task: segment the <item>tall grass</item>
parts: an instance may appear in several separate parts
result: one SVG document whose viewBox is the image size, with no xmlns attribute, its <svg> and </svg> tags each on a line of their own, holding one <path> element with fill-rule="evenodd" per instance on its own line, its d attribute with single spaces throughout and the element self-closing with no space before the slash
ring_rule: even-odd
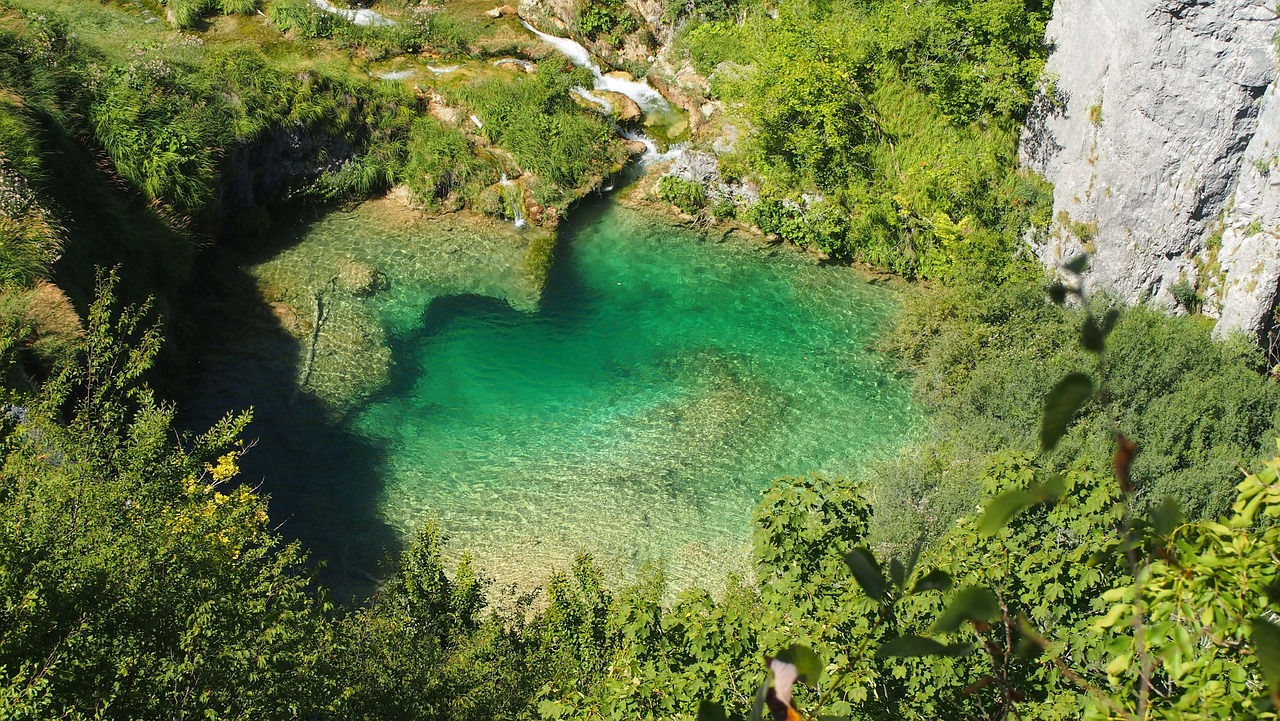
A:
<svg viewBox="0 0 1280 721">
<path fill-rule="evenodd" d="M 434 118 L 427 116 L 414 121 L 408 143 L 408 157 L 403 173 L 404 181 L 412 191 L 416 200 L 429 206 L 435 206 L 453 193 L 469 198 L 474 197 L 481 189 L 494 183 L 498 178 L 491 165 L 478 159 L 461 131 L 446 126 Z"/>
<path fill-rule="evenodd" d="M 454 91 L 459 99 L 471 108 L 484 124 L 482 131 L 488 139 L 509 152 L 521 167 L 552 183 L 562 191 L 581 187 L 594 176 L 602 175 L 623 158 L 623 152 L 610 126 L 596 114 L 578 107 L 569 97 L 568 89 L 578 85 L 590 86 L 590 78 L 581 69 L 573 68 L 558 58 L 541 61 L 536 75 L 487 80 Z"/>
<path fill-rule="evenodd" d="M 195 27 L 203 16 L 214 13 L 231 14 L 250 14 L 257 11 L 261 0 L 165 0 L 174 23 L 178 28 L 187 29 Z"/>
</svg>

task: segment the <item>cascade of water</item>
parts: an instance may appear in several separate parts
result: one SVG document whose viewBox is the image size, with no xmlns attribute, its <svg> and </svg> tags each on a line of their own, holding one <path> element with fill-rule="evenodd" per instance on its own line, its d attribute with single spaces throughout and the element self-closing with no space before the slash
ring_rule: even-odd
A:
<svg viewBox="0 0 1280 721">
<path fill-rule="evenodd" d="M 642 143 L 646 149 L 640 160 L 642 165 L 675 159 L 684 151 L 686 144 L 682 143 L 670 146 L 666 152 L 659 152 L 655 142 L 650 138 L 642 133 L 627 131 L 622 131 L 621 135 L 626 139 Z"/>
<path fill-rule="evenodd" d="M 592 93 L 588 89 L 578 87 L 571 89 L 575 94 L 600 107 L 607 113 L 612 113 L 614 109 L 612 104 L 608 100 Z"/>
<path fill-rule="evenodd" d="M 322 10 L 342 17 L 353 24 L 361 26 L 385 26 L 396 25 L 395 21 L 369 9 L 346 9 L 337 7 L 326 0 L 312 0 L 313 4 Z"/>
<path fill-rule="evenodd" d="M 632 99 L 644 110 L 650 112 L 671 112 L 671 105 L 658 91 L 643 81 L 628 80 L 604 74 L 585 47 L 569 38 L 563 38 L 540 32 L 526 21 L 522 20 L 522 25 L 541 40 L 549 44 L 575 64 L 589 70 L 595 78 L 592 89 L 617 92 Z"/>
<path fill-rule="evenodd" d="M 502 172 L 500 180 L 500 185 L 509 190 L 504 190 L 503 194 L 505 199 L 512 210 L 514 227 L 518 229 L 525 227 L 526 223 L 523 213 L 523 202 L 522 193 L 515 185 L 514 181 L 510 180 L 505 172 Z"/>
</svg>

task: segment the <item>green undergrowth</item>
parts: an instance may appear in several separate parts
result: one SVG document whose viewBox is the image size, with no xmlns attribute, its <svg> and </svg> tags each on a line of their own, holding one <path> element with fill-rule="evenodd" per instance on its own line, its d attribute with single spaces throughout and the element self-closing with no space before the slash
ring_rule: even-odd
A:
<svg viewBox="0 0 1280 721">
<path fill-rule="evenodd" d="M 486 139 L 506 150 L 520 167 L 531 172 L 541 181 L 532 187 L 533 198 L 541 205 L 561 204 L 570 197 L 570 191 L 591 184 L 618 168 L 626 159 L 625 152 L 608 122 L 597 114 L 579 107 L 570 97 L 569 90 L 576 86 L 590 87 L 590 72 L 572 65 L 557 54 L 538 63 L 536 74 L 494 78 L 450 89 L 450 97 L 472 109 L 483 125 L 481 132 Z"/>
<path fill-rule="evenodd" d="M 1247 636 L 1247 615 L 1269 607 L 1262 590 L 1277 574 L 1264 540 L 1273 537 L 1275 463 L 1259 463 L 1277 404 L 1276 390 L 1253 372 L 1256 352 L 1211 341 L 1195 322 L 1167 324 L 1148 311 L 1127 311 L 1113 327 L 1104 356 L 1075 351 L 1082 313 L 1049 307 L 1029 286 L 989 300 L 936 297 L 908 312 L 925 330 L 922 340 L 897 339 L 920 369 L 924 393 L 940 409 L 968 404 L 977 433 L 942 423 L 936 439 L 962 449 L 976 434 L 1001 438 L 1006 447 L 989 453 L 978 443 L 967 478 L 970 505 L 929 544 L 911 545 L 883 568 L 857 564 L 888 511 L 907 500 L 885 496 L 881 474 L 862 480 L 817 476 L 776 479 L 763 494 L 754 516 L 754 577 L 730 579 L 722 596 L 694 587 L 670 596 L 661 568 L 650 565 L 632 585 L 611 589 L 588 556 L 547 579 L 540 597 L 516 599 L 501 613 L 486 608 L 492 586 L 464 560 L 451 569 L 440 558 L 445 538 L 429 523 L 391 567 L 381 591 L 358 608 L 336 608 L 309 579 L 303 552 L 274 536 L 264 500 L 236 482 L 247 417 L 229 416 L 200 435 L 173 436 L 173 412 L 139 382 L 160 341 L 142 309 L 120 309 L 108 280 L 87 316 L 85 331 L 40 390 L 4 390 L 0 445 L 5 482 L 0 490 L 0 698 L 16 718 L 217 718 L 694 719 L 702 702 L 715 702 L 732 718 L 747 718 L 768 672 L 760 658 L 801 643 L 824 660 L 794 699 L 811 716 L 862 719 L 986 718 L 992 707 L 1033 719 L 1107 718 L 1110 707 L 1141 705 L 1144 718 L 1271 717 L 1259 670 L 1265 649 Z M 1065 369 L 1085 367 L 1104 358 L 1111 397 L 1094 400 L 1118 408 L 1121 427 L 1158 460 L 1175 453 L 1176 438 L 1195 438 L 1220 451 L 1184 457 L 1181 476 L 1150 468 L 1120 482 L 1095 444 L 1099 415 L 1087 409 L 1051 456 L 1030 447 L 1042 388 Z M 1158 560 L 1146 582 L 1156 594 L 1143 623 L 1162 692 L 1137 702 L 1123 669 L 1143 665 L 1132 634 L 1134 571 L 1124 561 L 1119 499 L 1127 482 L 1148 496 L 1171 490 L 1190 489 L 1201 478 L 1221 501 L 1192 513 L 1208 517 L 1227 508 L 1223 524 L 1151 512 L 1181 566 Z M 974 636 L 961 631 L 962 617 L 943 623 L 944 609 L 969 603 L 975 587 L 996 588 L 1003 608 L 969 613 L 1020 620 L 1050 639 L 1041 653 L 1019 644 L 1017 656 L 971 654 L 974 641 L 1012 648 L 1003 626 L 975 624 Z M 1051 484 L 1058 502 L 1033 504 L 992 532 L 974 509 L 1038 483 Z M 1229 455 L 1263 472 L 1264 481 L 1220 474 L 1211 457 Z M 1265 505 L 1236 500 L 1235 484 L 1271 494 Z M 0 347 L 0 370 L 11 369 L 19 349 L 9 335 Z M 1027 353 L 997 354 L 1009 342 L 1030 344 Z M 1201 383 L 1220 390 L 1192 398 L 1190 388 Z M 906 459 L 904 474 L 929 475 Z"/>
<path fill-rule="evenodd" d="M 922 531 L 934 538 L 981 500 L 979 478 L 992 457 L 1011 451 L 1033 455 L 1040 421 L 1039 404 L 1055 381 L 1070 370 L 1092 365 L 1088 354 L 1078 346 L 1080 313 L 1046 303 L 1042 284 L 1030 279 L 998 285 L 917 288 L 907 292 L 896 330 L 883 340 L 884 350 L 903 359 L 914 373 L 914 396 L 931 415 L 932 436 L 896 462 L 876 470 L 875 503 L 879 513 L 874 536 L 900 552 Z M 1049 459 L 1064 464 L 1073 459 L 1104 469 L 1112 453 L 1112 436 L 1117 430 L 1142 445 L 1131 471 L 1137 490 L 1135 505 L 1140 511 L 1165 498 L 1175 498 L 1189 517 L 1214 518 L 1229 511 L 1241 466 L 1252 466 L 1271 454 L 1280 425 L 1280 387 L 1264 376 L 1266 360 L 1255 345 L 1241 336 L 1225 342 L 1211 340 L 1211 322 L 1200 317 L 1171 317 L 1150 308 L 1126 309 L 1109 337 L 1106 369 L 1109 379 L 1106 416 L 1101 402 L 1086 406 L 1074 431 L 1064 438 Z"/>
<path fill-rule="evenodd" d="M 863 2 L 824 3 L 795 0 L 772 9 L 753 4 L 730 8 L 692 6 L 691 17 L 679 45 L 699 69 L 712 78 L 712 94 L 725 102 L 734 122 L 751 129 L 733 151 L 721 156 L 722 169 L 729 177 L 754 176 L 762 182 L 762 200 L 746 216 L 765 232 L 842 257 L 867 261 L 906 276 L 940 279 L 1000 275 L 1028 228 L 1048 224 L 1051 202 L 1047 184 L 1017 170 L 1016 139 L 1046 55 L 1042 42 L 1049 4 L 1003 0 L 957 0 L 933 3 Z"/>
</svg>

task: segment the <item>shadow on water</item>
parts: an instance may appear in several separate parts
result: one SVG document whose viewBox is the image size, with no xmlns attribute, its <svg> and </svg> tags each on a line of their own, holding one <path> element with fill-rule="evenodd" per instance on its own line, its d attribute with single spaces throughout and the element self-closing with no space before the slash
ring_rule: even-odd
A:
<svg viewBox="0 0 1280 721">
<path fill-rule="evenodd" d="M 286 541 L 298 540 L 320 567 L 319 578 L 341 600 L 359 600 L 375 590 L 386 560 L 401 551 L 398 536 L 381 516 L 382 470 L 388 452 L 347 429 L 349 419 L 336 416 L 326 402 L 297 386 L 306 349 L 284 326 L 290 319 L 277 304 L 270 303 L 245 267 L 294 243 L 305 234 L 307 223 L 277 244 L 251 250 L 215 247 L 206 251 L 193 291 L 194 315 L 205 336 L 194 358 L 189 389 L 181 404 L 180 426 L 198 433 L 229 412 L 253 410 L 253 419 L 244 436 L 249 450 L 242 458 L 240 479 L 269 497 L 271 522 Z"/>
</svg>

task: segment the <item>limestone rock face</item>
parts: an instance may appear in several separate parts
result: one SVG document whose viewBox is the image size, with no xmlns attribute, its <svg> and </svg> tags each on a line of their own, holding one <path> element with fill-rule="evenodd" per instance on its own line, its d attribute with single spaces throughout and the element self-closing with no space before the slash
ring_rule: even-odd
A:
<svg viewBox="0 0 1280 721">
<path fill-rule="evenodd" d="M 1257 334 L 1274 306 L 1280 272 L 1280 241 L 1274 235 L 1280 197 L 1263 166 L 1280 153 L 1280 98 L 1276 98 L 1275 14 L 1256 0 L 1057 0 L 1046 37 L 1052 49 L 1045 71 L 1050 81 L 1029 114 L 1021 145 L 1022 162 L 1054 182 L 1055 221 L 1048 236 L 1036 239 L 1036 253 L 1050 266 L 1084 249 L 1093 253 L 1089 287 L 1109 289 L 1129 303 L 1151 301 L 1171 308 L 1176 304 L 1170 289 L 1179 283 L 1194 285 L 1206 300 L 1205 311 L 1220 314 L 1219 334 L 1235 328 Z"/>
</svg>

